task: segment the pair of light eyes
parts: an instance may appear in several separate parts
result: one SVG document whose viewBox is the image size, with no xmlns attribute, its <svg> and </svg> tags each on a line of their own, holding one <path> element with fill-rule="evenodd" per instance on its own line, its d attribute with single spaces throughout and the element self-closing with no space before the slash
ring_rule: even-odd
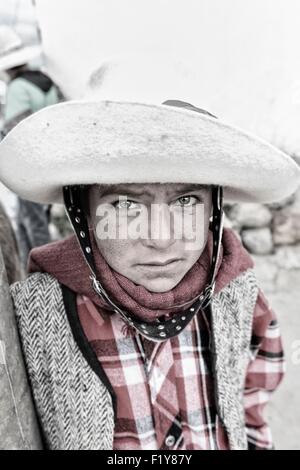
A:
<svg viewBox="0 0 300 470">
<path fill-rule="evenodd" d="M 191 207 L 200 202 L 199 199 L 195 196 L 182 196 L 172 203 L 172 206 L 179 207 Z M 115 208 L 125 210 L 136 209 L 140 209 L 142 204 L 131 200 L 125 199 L 120 201 L 116 201 L 113 205 Z"/>
</svg>

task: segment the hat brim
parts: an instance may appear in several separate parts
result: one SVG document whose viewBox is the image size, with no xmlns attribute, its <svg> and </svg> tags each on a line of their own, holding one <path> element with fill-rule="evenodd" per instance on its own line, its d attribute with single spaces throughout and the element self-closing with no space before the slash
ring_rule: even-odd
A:
<svg viewBox="0 0 300 470">
<path fill-rule="evenodd" d="M 184 109 L 166 106 L 140 103 L 105 101 L 70 101 L 42 109 L 18 124 L 0 143 L 0 177 L 4 184 L 23 198 L 42 203 L 62 203 L 62 186 L 76 184 L 159 183 L 196 183 L 204 185 L 223 185 L 226 201 L 272 202 L 283 199 L 296 190 L 300 182 L 300 168 L 289 156 L 262 140 L 242 130 L 210 117 Z"/>
<path fill-rule="evenodd" d="M 8 70 L 14 67 L 25 64 L 38 57 L 42 52 L 41 46 L 29 46 L 23 48 L 19 50 L 14 51 L 0 58 L 0 71 Z"/>
</svg>

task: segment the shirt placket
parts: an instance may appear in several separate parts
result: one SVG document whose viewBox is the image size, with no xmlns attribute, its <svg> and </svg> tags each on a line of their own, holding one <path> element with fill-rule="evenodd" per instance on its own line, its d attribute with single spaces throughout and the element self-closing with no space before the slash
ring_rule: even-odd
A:
<svg viewBox="0 0 300 470">
<path fill-rule="evenodd" d="M 180 419 L 179 404 L 177 392 L 174 362 L 172 347 L 170 340 L 160 343 L 154 343 L 145 338 L 141 339 L 141 335 L 137 333 L 136 337 L 137 343 L 141 356 L 144 361 L 144 366 L 149 385 L 149 389 L 153 420 L 156 434 L 158 449 L 167 450 L 178 448 L 180 442 L 182 441 L 181 436 L 181 426 Z"/>
</svg>

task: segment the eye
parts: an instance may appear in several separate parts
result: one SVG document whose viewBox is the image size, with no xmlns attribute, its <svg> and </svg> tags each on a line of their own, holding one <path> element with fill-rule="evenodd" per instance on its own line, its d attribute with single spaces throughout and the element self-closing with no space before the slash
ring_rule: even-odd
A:
<svg viewBox="0 0 300 470">
<path fill-rule="evenodd" d="M 189 207 L 193 206 L 198 203 L 198 198 L 194 196 L 183 196 L 179 198 L 176 201 L 174 205 L 176 206 L 185 207 Z"/>
<path fill-rule="evenodd" d="M 138 209 L 140 206 L 140 204 L 135 202 L 131 200 L 126 199 L 122 199 L 113 203 L 113 205 L 116 209 L 123 210 Z"/>
</svg>

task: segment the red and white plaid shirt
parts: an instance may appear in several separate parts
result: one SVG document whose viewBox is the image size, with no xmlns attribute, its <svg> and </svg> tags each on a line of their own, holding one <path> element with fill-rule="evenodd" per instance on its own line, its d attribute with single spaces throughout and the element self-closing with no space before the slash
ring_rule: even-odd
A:
<svg viewBox="0 0 300 470">
<path fill-rule="evenodd" d="M 79 318 L 85 333 L 103 368 L 117 396 L 117 416 L 114 437 L 114 450 L 143 450 L 147 449 L 198 450 L 229 449 L 227 434 L 216 412 L 210 345 L 210 320 L 201 311 L 178 336 L 160 343 L 147 340 L 137 333 L 129 334 L 124 322 L 119 315 L 101 315 L 98 308 L 85 296 L 77 295 L 77 303 Z M 284 370 L 284 363 L 281 339 L 276 317 L 260 290 L 254 312 L 251 348 L 253 355 L 248 367 L 244 395 L 246 427 L 249 449 L 271 449 L 273 445 L 270 430 L 263 417 L 263 410 L 271 394 L 281 381 Z"/>
</svg>

